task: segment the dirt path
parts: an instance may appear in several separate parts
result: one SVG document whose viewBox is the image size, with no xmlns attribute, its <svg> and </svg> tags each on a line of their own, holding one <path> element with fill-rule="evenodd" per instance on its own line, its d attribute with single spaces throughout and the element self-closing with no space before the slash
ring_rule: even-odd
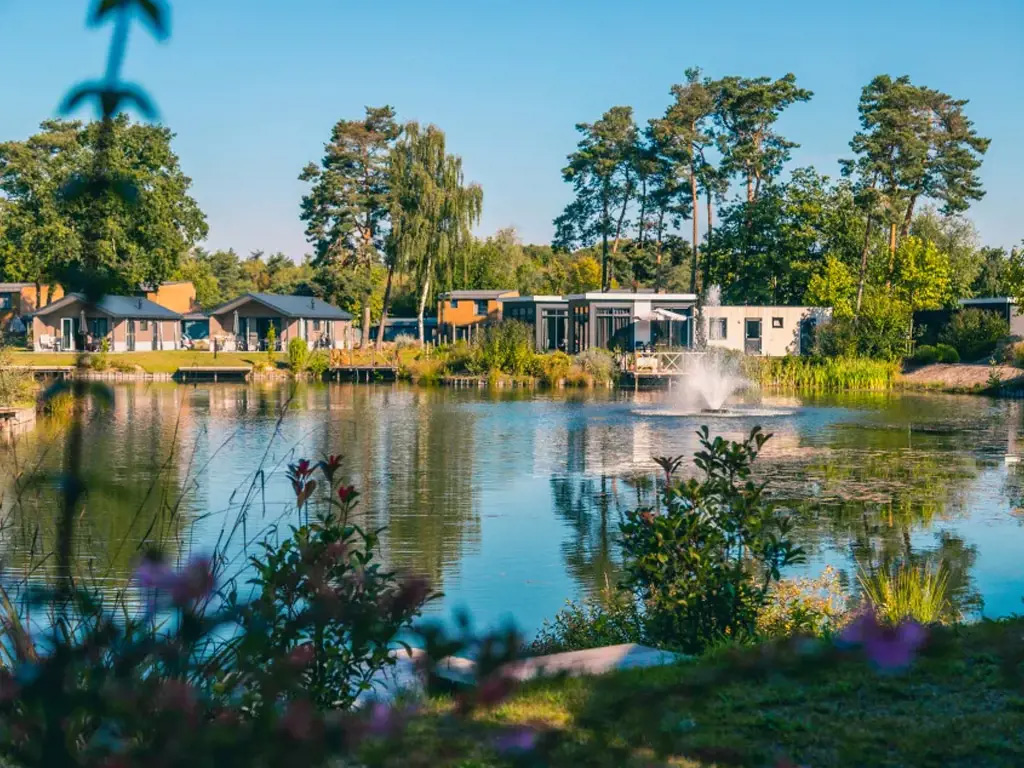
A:
<svg viewBox="0 0 1024 768">
<path fill-rule="evenodd" d="M 927 387 L 934 386 L 950 389 L 984 389 L 988 387 L 992 373 L 997 371 L 1003 383 L 1024 379 L 1024 369 L 1004 365 L 992 366 L 985 364 L 932 364 L 906 371 L 900 379 L 904 384 Z"/>
</svg>

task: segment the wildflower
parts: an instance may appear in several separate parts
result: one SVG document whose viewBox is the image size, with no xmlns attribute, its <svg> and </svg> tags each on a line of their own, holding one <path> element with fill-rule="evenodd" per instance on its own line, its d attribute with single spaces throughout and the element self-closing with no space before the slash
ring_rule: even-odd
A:
<svg viewBox="0 0 1024 768">
<path fill-rule="evenodd" d="M 383 702 L 375 702 L 370 708 L 370 713 L 367 722 L 367 733 L 376 736 L 385 736 L 389 735 L 396 730 L 399 724 L 399 720 L 398 715 L 394 708 Z"/>
<path fill-rule="evenodd" d="M 158 593 L 169 595 L 173 603 L 180 606 L 209 595 L 214 586 L 213 564 L 210 558 L 203 556 L 192 558 L 181 571 L 177 572 L 162 561 L 150 558 L 143 561 L 136 570 L 135 577 L 141 587 L 153 590 Z"/>
<path fill-rule="evenodd" d="M 839 636 L 840 645 L 863 647 L 866 655 L 877 668 L 884 670 L 891 670 L 905 668 L 911 663 L 917 651 L 924 643 L 927 637 L 927 629 L 915 621 L 909 619 L 895 626 L 882 625 L 873 611 L 867 611 L 854 620 Z"/>
<path fill-rule="evenodd" d="M 538 735 L 535 730 L 527 727 L 517 727 L 509 730 L 497 737 L 495 741 L 495 747 L 498 751 L 503 753 L 518 752 L 527 752 L 533 750 L 536 746 Z"/>
<path fill-rule="evenodd" d="M 342 458 L 342 455 L 333 454 L 328 456 L 319 463 L 320 469 L 328 480 L 332 481 L 335 473 L 340 466 Z"/>
<path fill-rule="evenodd" d="M 350 499 L 354 497 L 356 493 L 354 486 L 350 485 L 339 487 L 337 493 L 340 500 L 343 504 L 347 503 Z"/>
<path fill-rule="evenodd" d="M 390 609 L 393 616 L 400 616 L 410 611 L 418 609 L 427 599 L 430 594 L 430 586 L 426 579 L 418 577 L 412 577 L 403 581 L 395 592 L 390 597 Z"/>
<path fill-rule="evenodd" d="M 310 461 L 306 459 L 302 459 L 293 465 L 289 465 L 289 468 L 292 472 L 295 475 L 302 478 L 307 477 L 313 470 Z"/>
</svg>

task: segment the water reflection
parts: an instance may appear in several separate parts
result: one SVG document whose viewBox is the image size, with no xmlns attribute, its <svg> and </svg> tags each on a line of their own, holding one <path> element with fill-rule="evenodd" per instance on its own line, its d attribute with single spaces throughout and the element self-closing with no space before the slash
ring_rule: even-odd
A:
<svg viewBox="0 0 1024 768">
<path fill-rule="evenodd" d="M 79 571 L 114 580 L 125 578 L 140 548 L 158 545 L 174 553 L 223 546 L 240 566 L 263 531 L 295 520 L 283 469 L 298 457 L 343 453 L 345 478 L 363 491 L 359 520 L 369 526 L 387 526 L 383 552 L 391 565 L 428 575 L 448 595 L 437 611 L 464 604 L 485 623 L 509 613 L 529 631 L 569 599 L 619 579 L 617 533 L 621 512 L 651 497 L 654 455 L 691 454 L 697 447 L 695 429 L 705 421 L 714 433 L 739 439 L 757 420 L 645 416 L 665 403 L 665 393 L 493 393 L 380 385 L 117 385 L 111 411 L 92 411 L 86 433 L 91 489 L 76 535 Z M 996 616 L 1017 610 L 1024 583 L 1016 568 L 1016 552 L 1024 541 L 1018 510 L 1024 503 L 1024 469 L 1003 459 L 1017 453 L 1021 424 L 1020 404 L 965 397 L 892 394 L 768 402 L 791 415 L 763 420 L 773 436 L 757 464 L 777 500 L 796 514 L 800 541 L 810 552 L 809 574 L 831 563 L 853 584 L 859 569 L 871 572 L 894 561 L 945 566 L 962 607 Z M 55 487 L 62 449 L 62 423 L 44 419 L 38 430 L 0 451 L 0 550 L 7 568 L 46 571 L 53 535 Z"/>
</svg>

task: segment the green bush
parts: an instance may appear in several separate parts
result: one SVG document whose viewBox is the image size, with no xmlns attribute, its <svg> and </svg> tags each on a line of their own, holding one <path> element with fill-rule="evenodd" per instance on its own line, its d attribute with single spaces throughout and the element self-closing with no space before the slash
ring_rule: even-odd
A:
<svg viewBox="0 0 1024 768">
<path fill-rule="evenodd" d="M 313 377 L 317 379 L 322 379 L 324 375 L 330 367 L 330 360 L 328 354 L 322 350 L 318 350 L 310 354 L 306 364 L 306 368 Z"/>
<path fill-rule="evenodd" d="M 642 619 L 633 600 L 625 593 L 606 587 L 598 598 L 569 603 L 550 621 L 546 620 L 527 650 L 529 655 L 544 655 L 628 643 L 645 643 Z"/>
<path fill-rule="evenodd" d="M 572 365 L 572 358 L 564 352 L 560 351 L 555 351 L 550 353 L 542 355 L 538 355 L 538 367 L 540 371 L 540 375 L 546 384 L 554 386 L 566 378 Z"/>
<path fill-rule="evenodd" d="M 921 345 L 916 349 L 912 359 L 916 364 L 927 365 L 937 362 L 939 357 L 939 352 L 935 346 L 927 345 Z"/>
<path fill-rule="evenodd" d="M 937 362 L 947 364 L 952 364 L 959 363 L 961 359 L 959 354 L 955 348 L 947 344 L 940 343 L 935 347 L 937 354 Z"/>
<path fill-rule="evenodd" d="M 294 374 L 299 374 L 306 370 L 309 358 L 309 350 L 307 342 L 300 338 L 296 337 L 291 339 L 288 344 L 287 351 L 289 369 Z"/>
<path fill-rule="evenodd" d="M 34 402 L 37 388 L 37 384 L 31 373 L 9 368 L 14 362 L 8 347 L 0 346 L 0 407 L 24 406 Z"/>
<path fill-rule="evenodd" d="M 770 589 L 767 600 L 757 618 L 758 636 L 772 638 L 784 638 L 799 634 L 818 636 L 831 636 L 846 625 L 852 616 L 847 606 L 848 599 L 835 569 L 829 565 L 818 578 L 812 579 L 781 579 Z"/>
<path fill-rule="evenodd" d="M 479 346 L 478 356 L 481 369 L 487 372 L 496 371 L 518 376 L 530 374 L 534 357 L 533 340 L 533 331 L 531 327 L 518 321 L 507 320 L 488 327 L 485 332 Z"/>
<path fill-rule="evenodd" d="M 1010 333 L 1007 321 L 997 313 L 975 308 L 966 308 L 955 313 L 940 334 L 939 338 L 941 342 L 955 348 L 961 359 L 971 362 L 981 360 L 992 353 L 998 341 Z"/>
<path fill-rule="evenodd" d="M 747 377 L 763 388 L 818 392 L 882 390 L 891 388 L 897 374 L 897 364 L 891 361 L 858 357 L 821 357 L 788 356 L 780 358 L 747 357 L 742 360 L 743 370 Z"/>
<path fill-rule="evenodd" d="M 889 360 L 903 359 L 907 351 L 907 334 L 911 317 L 910 311 L 905 303 L 890 299 L 884 295 L 868 293 L 865 297 L 860 313 L 855 317 L 835 317 L 819 327 L 816 334 L 815 349 L 817 354 L 828 357 L 865 357 Z"/>
<path fill-rule="evenodd" d="M 575 361 L 584 372 L 588 374 L 598 383 L 609 383 L 614 380 L 615 372 L 615 362 L 612 353 L 607 350 L 596 347 L 591 347 L 576 356 Z"/>
<path fill-rule="evenodd" d="M 909 619 L 925 624 L 948 621 L 956 618 L 952 603 L 949 598 L 948 575 L 944 570 L 931 571 L 926 569 L 902 566 L 894 570 L 882 569 L 871 575 L 861 572 L 859 580 L 868 601 L 880 620 L 893 625 Z"/>
<path fill-rule="evenodd" d="M 626 513 L 621 529 L 626 585 L 644 608 L 644 633 L 653 642 L 695 653 L 725 638 L 738 639 L 756 636 L 758 618 L 767 603 L 772 584 L 780 579 L 780 569 L 803 561 L 803 550 L 791 542 L 791 521 L 780 515 L 764 494 L 765 485 L 752 481 L 752 463 L 769 437 L 756 426 L 747 438 L 738 443 L 710 437 L 706 426 L 698 433 L 701 447 L 693 459 L 702 476 L 682 482 L 672 478 L 683 457 L 664 457 L 656 460 L 666 473 L 659 506 L 639 508 Z"/>
</svg>

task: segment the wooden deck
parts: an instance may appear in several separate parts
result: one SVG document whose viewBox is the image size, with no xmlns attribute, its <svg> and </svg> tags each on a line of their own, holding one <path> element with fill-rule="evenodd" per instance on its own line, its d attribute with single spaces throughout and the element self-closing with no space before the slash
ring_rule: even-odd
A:
<svg viewBox="0 0 1024 768">
<path fill-rule="evenodd" d="M 178 368 L 175 377 L 183 382 L 187 381 L 210 380 L 216 382 L 221 379 L 234 380 L 247 380 L 252 372 L 252 368 L 248 366 L 184 366 Z"/>
<path fill-rule="evenodd" d="M 330 368 L 327 375 L 327 379 L 333 381 L 351 380 L 358 382 L 369 382 L 378 380 L 391 381 L 397 380 L 399 370 L 397 365 L 358 365 L 336 366 Z"/>
<path fill-rule="evenodd" d="M 71 365 L 64 366 L 60 365 L 36 365 L 24 366 L 16 365 L 14 366 L 8 366 L 7 369 L 11 370 L 28 372 L 36 376 L 65 378 L 70 376 L 75 370 L 77 366 Z"/>
</svg>

